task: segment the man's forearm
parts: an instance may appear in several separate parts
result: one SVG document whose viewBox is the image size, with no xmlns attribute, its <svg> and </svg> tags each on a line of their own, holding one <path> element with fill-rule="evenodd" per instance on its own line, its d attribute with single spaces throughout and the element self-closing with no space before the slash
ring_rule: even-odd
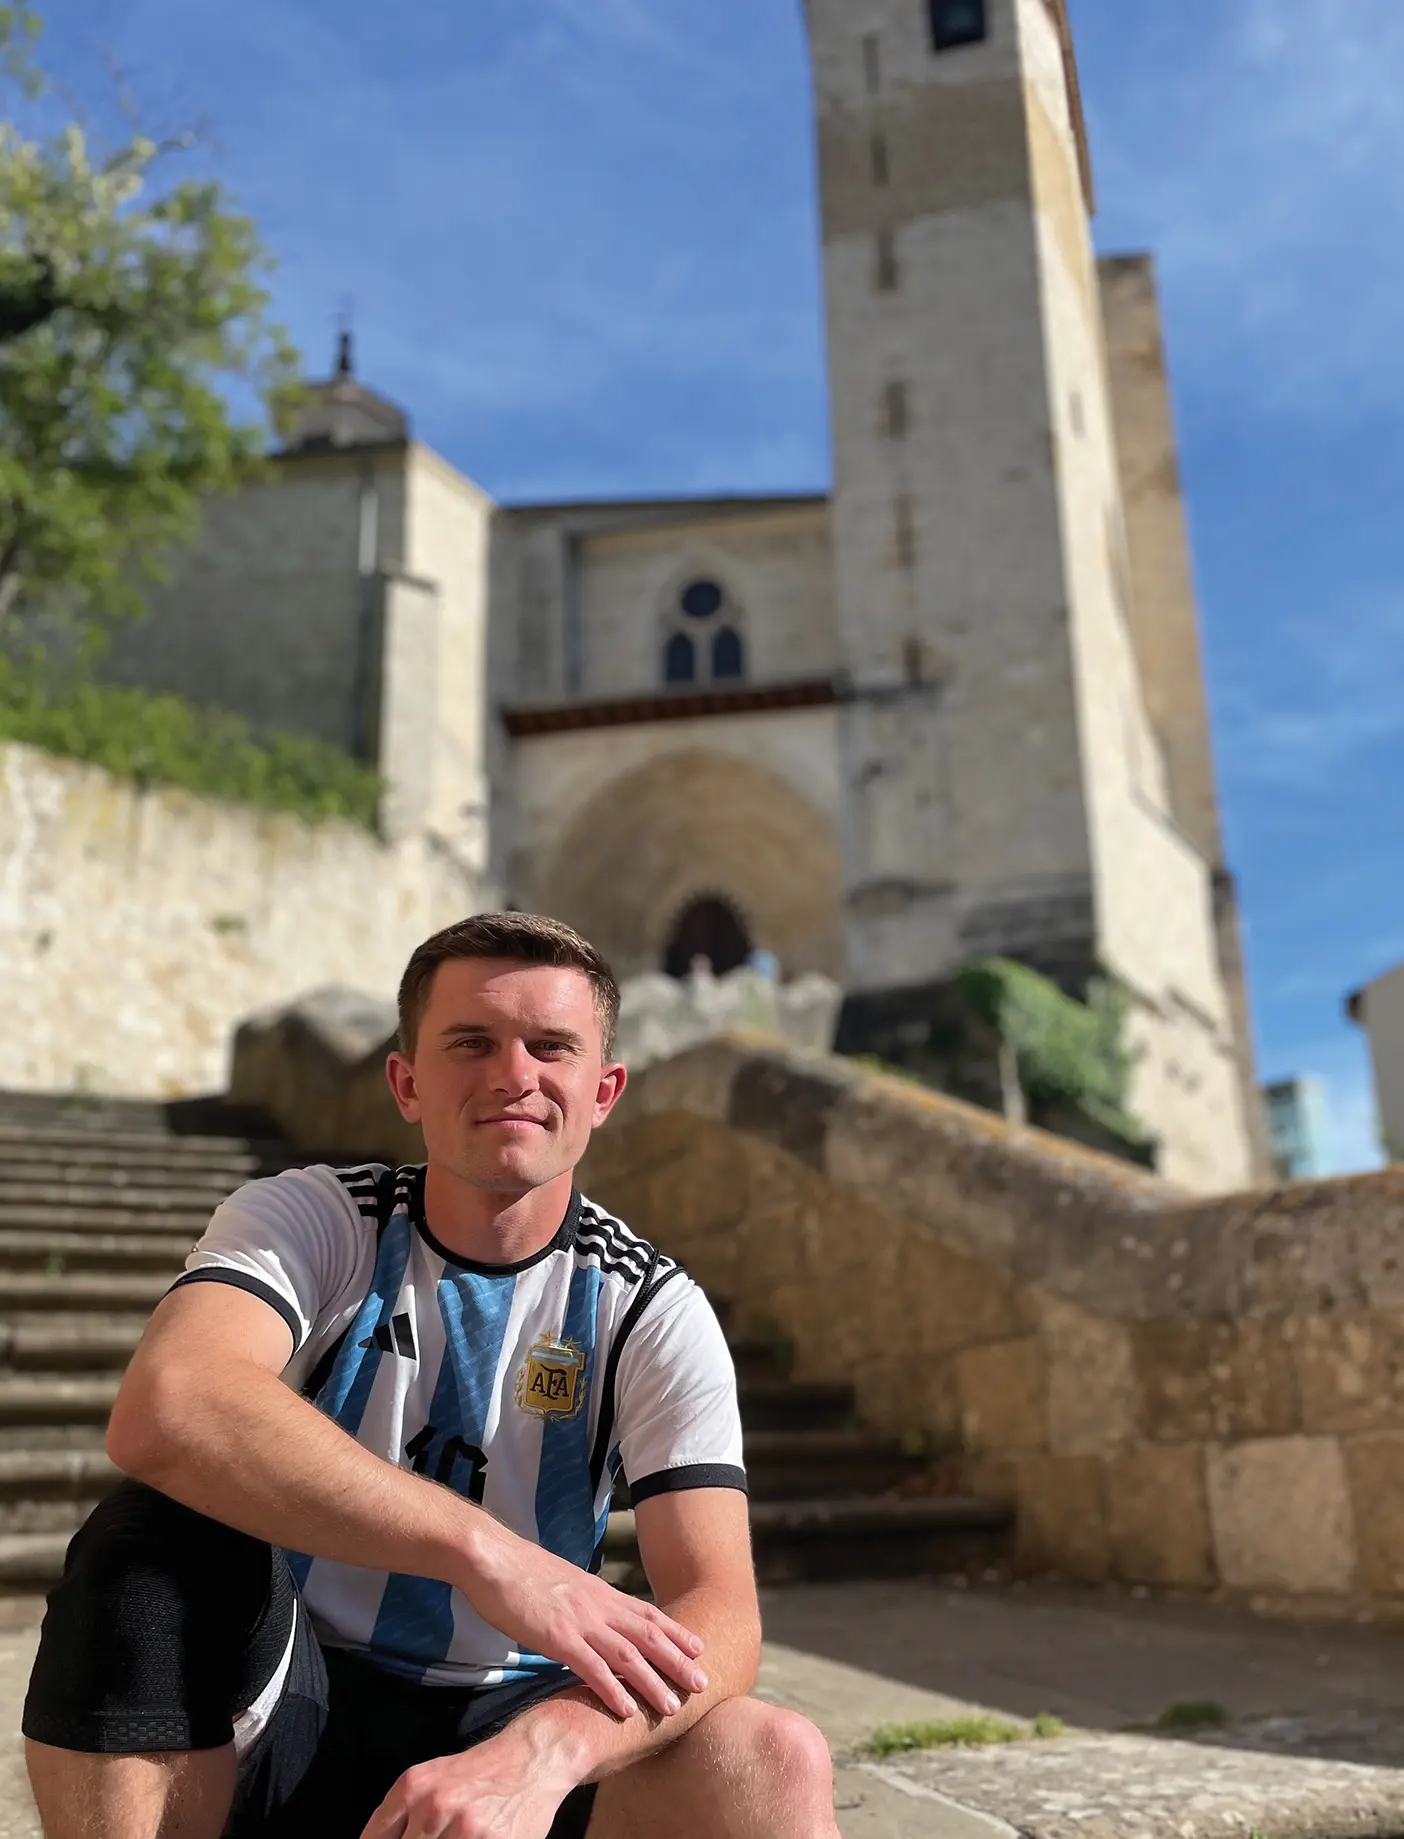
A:
<svg viewBox="0 0 1404 1839">
<path fill-rule="evenodd" d="M 493 1526 L 487 1515 L 448 1490 L 397 1468 L 365 1449 L 274 1375 L 240 1367 L 236 1383 L 225 1383 L 219 1372 L 190 1375 L 188 1385 L 171 1376 L 162 1385 L 176 1395 L 164 1409 L 160 1389 L 145 1388 L 115 1411 L 109 1445 L 119 1466 L 186 1505 L 266 1542 L 353 1565 L 455 1581 L 472 1560 L 475 1541 Z"/>
<path fill-rule="evenodd" d="M 595 1696 L 581 1687 L 562 1692 L 519 1716 L 492 1744 L 520 1749 L 522 1767 L 558 1773 L 566 1788 L 606 1779 L 674 1743 L 723 1700 L 748 1694 L 755 1684 L 760 1652 L 760 1619 L 748 1609 L 738 1613 L 735 1601 L 715 1587 L 701 1587 L 661 1606 L 667 1614 L 703 1637 L 707 1690 L 684 1698 L 679 1710 L 665 1719 L 642 1708 L 640 1716 L 622 1722 L 603 1710 Z"/>
</svg>

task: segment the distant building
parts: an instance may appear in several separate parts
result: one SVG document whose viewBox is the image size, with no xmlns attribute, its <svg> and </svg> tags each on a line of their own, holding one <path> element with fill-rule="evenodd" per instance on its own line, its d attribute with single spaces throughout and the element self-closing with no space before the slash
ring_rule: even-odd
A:
<svg viewBox="0 0 1404 1839">
<path fill-rule="evenodd" d="M 1381 1139 L 1386 1157 L 1391 1161 L 1404 1161 L 1404 962 L 1349 995 L 1346 1006 L 1349 1017 L 1365 1028 L 1369 1038 Z"/>
<path fill-rule="evenodd" d="M 1324 1089 L 1320 1080 L 1312 1077 L 1300 1077 L 1270 1083 L 1262 1089 L 1275 1174 L 1283 1181 L 1320 1177 L 1330 1172 L 1330 1141 Z"/>
</svg>

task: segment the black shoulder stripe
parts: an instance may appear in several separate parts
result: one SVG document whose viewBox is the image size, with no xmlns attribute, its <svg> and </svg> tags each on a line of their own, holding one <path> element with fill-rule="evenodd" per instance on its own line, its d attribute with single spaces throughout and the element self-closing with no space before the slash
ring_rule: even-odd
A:
<svg viewBox="0 0 1404 1839">
<path fill-rule="evenodd" d="M 302 1344 L 304 1339 L 301 1321 L 293 1305 L 270 1284 L 247 1272 L 225 1266 L 206 1265 L 187 1272 L 173 1282 L 168 1293 L 196 1283 L 218 1282 L 253 1295 L 277 1312 L 291 1332 L 295 1352 Z"/>
<path fill-rule="evenodd" d="M 604 1473 L 614 1429 L 616 1387 L 619 1362 L 628 1339 L 648 1305 L 668 1281 L 680 1274 L 681 1267 L 675 1264 L 660 1274 L 658 1268 L 662 1256 L 655 1249 L 643 1283 L 625 1315 L 611 1347 L 604 1375 L 597 1432 L 591 1459 L 592 1486 L 597 1495 Z"/>
<path fill-rule="evenodd" d="M 647 1499 L 667 1493 L 719 1488 L 738 1490 L 744 1494 L 749 1490 L 744 1468 L 723 1464 L 693 1464 L 659 1472 L 635 1482 L 630 1480 L 630 1499 L 635 1506 Z"/>
</svg>

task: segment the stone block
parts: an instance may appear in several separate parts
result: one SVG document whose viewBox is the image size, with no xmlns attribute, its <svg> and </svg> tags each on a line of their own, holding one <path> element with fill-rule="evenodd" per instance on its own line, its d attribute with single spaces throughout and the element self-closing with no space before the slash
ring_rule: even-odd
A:
<svg viewBox="0 0 1404 1839">
<path fill-rule="evenodd" d="M 1206 1492 L 1204 1451 L 1201 1445 L 1144 1445 L 1119 1453 L 1107 1463 L 1106 1482 L 1111 1562 L 1115 1575 L 1125 1581 L 1163 1587 L 1208 1588 L 1214 1583 L 1213 1545 Z"/>
<path fill-rule="evenodd" d="M 1404 1597 L 1404 1435 L 1351 1438 L 1344 1445 L 1362 1583 L 1372 1595 Z"/>
<path fill-rule="evenodd" d="M 1283 1437 L 1208 1448 L 1207 1457 L 1208 1496 L 1218 1572 L 1225 1584 L 1238 1589 L 1298 1595 L 1340 1595 L 1351 1591 L 1356 1578 L 1355 1539 L 1345 1464 L 1339 1442 L 1330 1438 Z"/>
<path fill-rule="evenodd" d="M 1302 1428 L 1309 1433 L 1404 1430 L 1404 1320 L 1397 1315 L 1347 1318 L 1317 1314 L 1294 1322 L 1293 1354 L 1302 1404 Z"/>
<path fill-rule="evenodd" d="M 1103 1463 L 1092 1457 L 1061 1458 L 1038 1454 L 1021 1458 L 1017 1463 L 1018 1519 L 1016 1561 L 1023 1570 L 1054 1571 L 1079 1582 L 1100 1582 L 1110 1573 L 1110 1558 Z"/>
<path fill-rule="evenodd" d="M 1243 1320 L 1142 1323 L 1131 1331 L 1143 1433 L 1152 1440 L 1169 1442 L 1220 1441 L 1293 1434 L 1300 1428 L 1300 1411 L 1291 1350 L 1280 1324 Z"/>
<path fill-rule="evenodd" d="M 968 1349 L 958 1357 L 958 1367 L 964 1441 L 971 1450 L 1000 1451 L 1044 1448 L 1046 1441 L 1045 1382 L 1040 1348 L 1035 1337 Z"/>
<path fill-rule="evenodd" d="M 1049 1449 L 1057 1455 L 1105 1454 L 1127 1443 L 1135 1435 L 1136 1389 L 1129 1335 L 1125 1328 L 1049 1298 L 1044 1302 L 1041 1336 L 1047 1379 Z"/>
<path fill-rule="evenodd" d="M 229 1095 L 232 1103 L 259 1108 L 272 1118 L 287 1141 L 304 1154 L 352 1158 L 378 1156 L 401 1163 L 424 1160 L 422 1134 L 401 1117 L 384 1072 L 385 1056 L 395 1044 L 396 1013 L 394 1005 L 342 986 L 329 986 L 253 1016 L 239 1027 L 234 1037 Z"/>
</svg>

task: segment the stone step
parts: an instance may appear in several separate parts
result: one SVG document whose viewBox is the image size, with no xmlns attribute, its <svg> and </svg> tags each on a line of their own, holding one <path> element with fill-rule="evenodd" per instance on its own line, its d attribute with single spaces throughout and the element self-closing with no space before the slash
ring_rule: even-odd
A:
<svg viewBox="0 0 1404 1839">
<path fill-rule="evenodd" d="M 120 1374 L 84 1374 L 36 1372 L 0 1374 L 0 1425 L 12 1426 L 57 1425 L 105 1425 L 118 1391 Z"/>
<path fill-rule="evenodd" d="M 39 1230 L 27 1232 L 0 1228 L 0 1307 L 4 1304 L 8 1273 L 37 1270 L 59 1278 L 67 1272 L 136 1272 L 156 1269 L 178 1275 L 194 1242 L 185 1234 L 98 1233 Z"/>
<path fill-rule="evenodd" d="M 12 1130 L 0 1122 L 0 1159 L 6 1167 L 18 1170 L 51 1165 L 66 1168 L 101 1169 L 209 1170 L 217 1172 L 255 1168 L 269 1162 L 279 1167 L 294 1160 L 288 1146 L 240 1139 L 110 1135 L 47 1129 Z"/>
<path fill-rule="evenodd" d="M 142 1233 L 157 1230 L 182 1237 L 188 1248 L 207 1226 L 213 1208 L 175 1208 L 156 1213 L 124 1203 L 75 1207 L 34 1198 L 18 1204 L 13 1199 L 0 1199 L 0 1232 L 63 1232 L 97 1234 Z"/>
<path fill-rule="evenodd" d="M 128 1098 L 70 1092 L 32 1092 L 0 1090 L 0 1127 L 13 1129 L 54 1128 L 91 1135 L 108 1133 L 155 1135 L 179 1139 L 214 1136 L 221 1140 L 270 1137 L 275 1133 L 269 1116 L 253 1107 L 230 1105 L 217 1093 L 180 1099 Z"/>
<path fill-rule="evenodd" d="M 843 1429 L 851 1423 L 854 1409 L 854 1389 L 846 1383 L 818 1381 L 793 1381 L 777 1378 L 742 1380 L 739 1389 L 742 1424 L 747 1433 L 774 1431 Z"/>
<path fill-rule="evenodd" d="M 745 1440 L 745 1457 L 752 1500 L 768 1502 L 812 1500 L 819 1497 L 839 1499 L 886 1494 L 907 1479 L 921 1473 L 927 1465 L 925 1457 L 906 1451 L 899 1440 L 857 1431 L 753 1432 Z"/>
<path fill-rule="evenodd" d="M 993 1564 L 1007 1555 L 1013 1529 L 1013 1510 L 1001 1503 L 957 1497 L 935 1497 L 907 1500 L 890 1498 L 751 1503 L 750 1518 L 757 1577 L 764 1584 L 819 1582 L 928 1575 Z M 632 1587 L 641 1582 L 633 1513 L 611 1514 L 605 1549 L 606 1558 L 622 1566 L 633 1560 Z"/>
<path fill-rule="evenodd" d="M 121 1475 L 100 1446 L 96 1448 L 12 1450 L 0 1449 L 0 1500 L 12 1501 L 18 1498 L 48 1498 L 91 1502 L 114 1487 Z"/>
<path fill-rule="evenodd" d="M 11 1589 L 28 1586 L 49 1586 L 59 1580 L 68 1543 L 74 1528 L 59 1531 L 16 1532 L 0 1535 L 0 1584 Z"/>
<path fill-rule="evenodd" d="M 75 1272 L 64 1275 L 19 1271 L 0 1273 L 0 1319 L 41 1312 L 74 1313 L 132 1313 L 151 1310 L 168 1289 L 179 1269 L 178 1263 L 173 1269 L 153 1272 Z"/>
<path fill-rule="evenodd" d="M 296 1160 L 284 1144 L 233 1137 L 185 1137 L 149 1132 L 103 1132 L 46 1125 L 24 1126 L 0 1122 L 0 1159 L 18 1164 L 53 1161 L 86 1166 L 148 1166 L 178 1168 L 201 1167 L 220 1169 L 269 1163 L 283 1167 Z"/>
<path fill-rule="evenodd" d="M 56 1313 L 0 1319 L 0 1370 L 39 1371 L 123 1371 L 136 1347 L 148 1319 L 145 1313 L 107 1315 L 95 1312 L 89 1315 Z"/>
<path fill-rule="evenodd" d="M 788 1351 L 775 1341 L 751 1337 L 728 1340 L 739 1381 L 744 1382 L 755 1380 L 762 1381 L 785 1378 Z"/>
<path fill-rule="evenodd" d="M 138 1222 L 159 1223 L 172 1215 L 205 1219 L 233 1190 L 220 1180 L 194 1186 L 186 1175 L 174 1172 L 165 1182 L 145 1171 L 135 1177 L 122 1170 L 103 1182 L 93 1177 L 76 1178 L 73 1172 L 56 1168 L 43 1178 L 0 1169 L 0 1222 L 14 1217 L 14 1223 L 26 1223 L 31 1219 L 47 1223 L 102 1226 L 113 1213 L 135 1216 Z"/>
</svg>

